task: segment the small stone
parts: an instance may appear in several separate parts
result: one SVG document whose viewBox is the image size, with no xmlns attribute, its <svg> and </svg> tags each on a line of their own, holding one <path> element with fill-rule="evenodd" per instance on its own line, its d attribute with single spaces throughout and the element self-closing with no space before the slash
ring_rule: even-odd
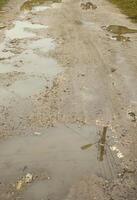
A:
<svg viewBox="0 0 137 200">
<path fill-rule="evenodd" d="M 39 136 L 42 134 L 39 132 L 35 132 L 34 135 Z"/>
</svg>

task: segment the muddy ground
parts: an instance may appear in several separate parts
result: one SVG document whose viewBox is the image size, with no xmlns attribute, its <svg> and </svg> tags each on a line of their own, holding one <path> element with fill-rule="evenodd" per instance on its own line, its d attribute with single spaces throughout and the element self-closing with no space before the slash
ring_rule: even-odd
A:
<svg viewBox="0 0 137 200">
<path fill-rule="evenodd" d="M 86 1 L 70 0 L 47 2 L 33 1 L 23 4 L 24 0 L 10 0 L 0 13 L 0 110 L 0 200 L 93 200 L 137 200 L 137 128 L 137 55 L 137 26 L 130 21 L 116 8 L 106 0 L 94 0 L 93 4 L 86 4 Z"/>
</svg>

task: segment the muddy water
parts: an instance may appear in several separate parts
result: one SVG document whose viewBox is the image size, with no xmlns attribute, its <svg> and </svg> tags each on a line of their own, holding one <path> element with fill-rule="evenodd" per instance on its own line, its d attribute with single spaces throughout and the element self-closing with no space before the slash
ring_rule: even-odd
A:
<svg viewBox="0 0 137 200">
<path fill-rule="evenodd" d="M 121 35 L 122 34 L 135 33 L 137 33 L 137 30 L 135 29 L 131 29 L 127 27 L 123 26 L 115 25 L 110 25 L 107 27 L 107 31 L 111 32 L 115 34 Z"/>
<path fill-rule="evenodd" d="M 0 149 L 0 158 L 1 156 L 0 165 L 0 177 L 1 181 L 5 180 L 5 184 L 9 183 L 14 184 L 18 177 L 22 176 L 24 173 L 24 168 L 26 169 L 25 173 L 33 173 L 34 169 L 37 173 L 37 176 L 39 176 L 38 172 L 42 169 L 50 178 L 49 180 L 38 181 L 34 182 L 28 186 L 26 186 L 26 190 L 22 191 L 22 195 L 25 200 L 29 200 L 31 199 L 35 200 L 44 198 L 49 197 L 54 200 L 61 198 L 68 192 L 68 188 L 80 177 L 86 175 L 87 173 L 91 174 L 93 173 L 103 177 L 108 178 L 112 176 L 110 167 L 114 166 L 109 166 L 108 162 L 105 156 L 101 163 L 98 159 L 98 145 L 97 143 L 99 139 L 96 128 L 95 126 L 83 126 L 81 129 L 76 126 L 69 125 L 65 126 L 63 125 L 59 125 L 55 128 L 53 128 L 36 130 L 39 134 L 32 133 L 32 136 L 16 137 L 10 139 L 5 142 L 1 142 Z M 82 150 L 80 147 L 90 142 L 92 145 L 89 149 Z M 110 161 L 114 164 L 113 158 L 108 149 L 107 154 Z M 12 187 L 12 191 L 15 191 L 14 187 Z"/>
</svg>

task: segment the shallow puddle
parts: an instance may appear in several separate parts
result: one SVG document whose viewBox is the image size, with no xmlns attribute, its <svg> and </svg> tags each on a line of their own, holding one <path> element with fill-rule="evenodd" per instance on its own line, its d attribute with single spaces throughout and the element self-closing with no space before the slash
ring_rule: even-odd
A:
<svg viewBox="0 0 137 200">
<path fill-rule="evenodd" d="M 63 195 L 67 193 L 72 184 L 80 178 L 88 174 L 95 174 L 102 177 L 108 178 L 112 178 L 111 170 L 113 170 L 114 165 L 114 159 L 108 151 L 108 158 L 111 165 L 111 169 L 106 158 L 101 162 L 97 159 L 98 149 L 98 145 L 93 144 L 98 140 L 98 136 L 96 126 L 84 126 L 79 128 L 75 125 L 70 125 L 70 124 L 66 126 L 64 125 L 59 125 L 53 128 L 45 129 L 41 129 L 35 130 L 31 136 L 17 137 L 12 138 L 6 141 L 1 141 L 0 148 L 1 165 L 0 166 L 0 178 L 5 184 L 9 184 L 13 185 L 13 181 L 22 175 L 24 168 L 27 169 L 26 173 L 31 173 L 35 168 L 35 171 L 40 171 L 42 168 L 50 178 L 49 181 L 43 181 L 34 183 L 29 185 L 26 190 L 23 190 L 22 196 L 27 200 L 32 199 L 34 200 L 41 199 L 44 197 L 52 196 L 52 200 L 56 200 L 56 197 L 60 197 L 62 200 Z M 88 143 L 93 145 L 83 151 L 81 148 L 82 145 Z M 36 136 L 35 131 L 38 131 L 40 134 Z"/>
<path fill-rule="evenodd" d="M 57 74 L 62 72 L 62 68 L 58 65 L 57 61 L 52 58 L 48 58 L 41 56 L 38 55 L 33 53 L 33 51 L 25 51 L 12 61 L 13 65 L 15 62 L 18 66 L 18 71 L 22 71 L 28 74 L 36 74 L 34 75 L 46 74 L 44 75 L 50 78 L 54 78 Z"/>
<path fill-rule="evenodd" d="M 0 105 L 3 105 L 11 103 L 11 92 L 8 92 L 10 91 L 6 89 L 2 87 L 2 89 L 0 86 Z"/>
<path fill-rule="evenodd" d="M 35 49 L 40 49 L 40 51 L 45 52 L 47 52 L 54 49 L 55 48 L 55 44 L 53 42 L 54 40 L 50 38 L 44 38 L 40 39 L 33 41 L 32 42 L 28 47 L 30 49 L 37 50 Z"/>
<path fill-rule="evenodd" d="M 28 78 L 30 79 L 23 80 L 19 80 L 17 81 L 9 87 L 9 91 L 13 92 L 17 95 L 20 95 L 18 96 L 25 98 L 23 97 L 27 97 L 37 94 L 43 90 L 47 84 L 46 80 L 44 80 L 36 78 Z"/>
<path fill-rule="evenodd" d="M 105 29 L 108 31 L 112 33 L 120 35 L 123 34 L 133 33 L 137 33 L 137 30 L 135 29 L 129 29 L 128 27 L 117 25 L 110 25 Z"/>
<path fill-rule="evenodd" d="M 9 30 L 6 31 L 6 38 L 11 40 L 15 39 L 19 39 L 28 38 L 34 37 L 37 35 L 34 33 L 30 32 L 24 29 L 46 29 L 47 27 L 47 26 L 39 24 L 32 24 L 31 22 L 27 21 L 15 21 L 14 23 L 14 27 Z"/>
<path fill-rule="evenodd" d="M 7 64 L 0 62 L 0 73 L 7 73 L 16 71 L 16 68 L 12 68 L 14 67 L 10 64 Z"/>
<path fill-rule="evenodd" d="M 0 63 L 0 73 L 17 72 L 23 72 L 29 75 L 38 75 L 36 76 L 43 75 L 50 79 L 52 81 L 57 75 L 63 71 L 61 67 L 60 67 L 55 59 L 51 58 L 49 58 L 35 54 L 33 51 L 26 50 L 21 54 L 11 59 L 10 59 L 9 63 Z"/>
</svg>

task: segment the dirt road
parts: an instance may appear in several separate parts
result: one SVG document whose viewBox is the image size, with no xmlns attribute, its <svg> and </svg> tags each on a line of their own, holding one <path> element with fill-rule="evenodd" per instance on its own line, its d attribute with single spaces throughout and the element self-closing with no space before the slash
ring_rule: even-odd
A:
<svg viewBox="0 0 137 200">
<path fill-rule="evenodd" d="M 86 1 L 72 0 L 57 1 L 39 4 L 35 1 L 23 4 L 23 0 L 10 0 L 1 14 L 0 35 L 0 131 L 0 200 L 18 199 L 27 200 L 93 200 L 126 200 L 137 200 L 137 144 L 136 123 L 137 105 L 137 41 L 136 24 L 131 23 L 119 10 L 105 0 L 94 0 L 94 6 L 86 7 Z"/>
</svg>

